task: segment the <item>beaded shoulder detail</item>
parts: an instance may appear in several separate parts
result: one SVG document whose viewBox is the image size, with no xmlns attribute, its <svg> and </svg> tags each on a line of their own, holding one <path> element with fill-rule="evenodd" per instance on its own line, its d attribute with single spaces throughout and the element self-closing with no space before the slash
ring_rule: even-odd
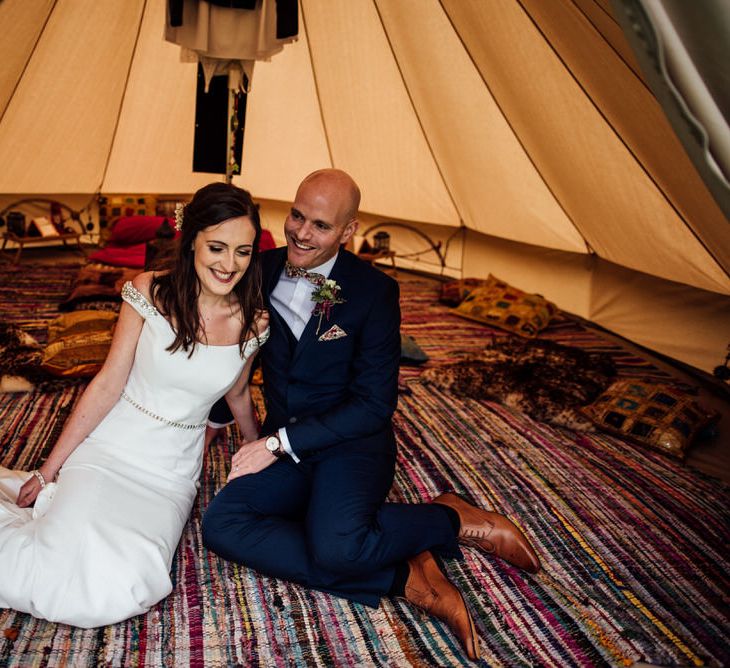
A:
<svg viewBox="0 0 730 668">
<path fill-rule="evenodd" d="M 258 338 L 254 336 L 248 339 L 244 345 L 243 352 L 243 358 L 246 359 L 255 352 L 268 340 L 270 333 L 270 328 L 268 325 L 265 330 L 260 334 Z"/>
<path fill-rule="evenodd" d="M 155 307 L 134 287 L 131 281 L 124 282 L 121 292 L 121 297 L 136 309 L 144 317 L 160 315 Z"/>
</svg>

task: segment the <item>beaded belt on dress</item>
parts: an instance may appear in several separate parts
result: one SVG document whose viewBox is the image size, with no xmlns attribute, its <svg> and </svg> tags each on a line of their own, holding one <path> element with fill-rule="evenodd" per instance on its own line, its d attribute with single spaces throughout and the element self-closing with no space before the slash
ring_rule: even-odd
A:
<svg viewBox="0 0 730 668">
<path fill-rule="evenodd" d="M 190 424 L 169 420 L 150 411 L 138 403 L 123 391 L 120 396 L 127 401 L 133 406 L 144 414 L 168 425 L 177 428 L 189 430 L 196 429 L 204 429 L 208 423 L 204 422 L 199 424 Z"/>
</svg>

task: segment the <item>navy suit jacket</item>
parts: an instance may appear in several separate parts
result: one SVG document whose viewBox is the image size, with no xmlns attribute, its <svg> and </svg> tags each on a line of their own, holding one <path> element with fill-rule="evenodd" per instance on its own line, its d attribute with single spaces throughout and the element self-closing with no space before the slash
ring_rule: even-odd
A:
<svg viewBox="0 0 730 668">
<path fill-rule="evenodd" d="M 262 433 L 270 433 L 285 426 L 292 449 L 298 457 L 305 458 L 332 446 L 352 442 L 382 447 L 393 442 L 391 419 L 397 405 L 400 350 L 400 323 L 399 288 L 396 281 L 342 249 L 329 276 L 341 286 L 340 297 L 346 301 L 333 307 L 329 319 L 323 318 L 317 334 L 319 316 L 312 316 L 298 342 L 268 299 L 279 278 L 287 257 L 286 247 L 262 253 L 263 291 L 270 314 L 271 334 L 260 353 L 263 372 L 267 414 Z M 346 336 L 324 341 L 321 336 L 335 325 L 345 332 Z"/>
</svg>

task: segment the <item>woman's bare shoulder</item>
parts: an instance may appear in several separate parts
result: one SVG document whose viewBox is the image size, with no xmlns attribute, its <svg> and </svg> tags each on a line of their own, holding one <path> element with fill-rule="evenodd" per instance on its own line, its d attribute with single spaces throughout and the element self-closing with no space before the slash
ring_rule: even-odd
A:
<svg viewBox="0 0 730 668">
<path fill-rule="evenodd" d="M 147 271 L 137 274 L 132 280 L 133 286 L 151 303 L 153 303 L 152 294 L 152 283 L 154 279 L 169 273 L 168 271 Z"/>
<path fill-rule="evenodd" d="M 154 274 L 151 270 L 146 272 L 142 272 L 136 275 L 132 280 L 132 285 L 149 301 L 151 301 L 150 293 L 152 281 Z"/>
</svg>

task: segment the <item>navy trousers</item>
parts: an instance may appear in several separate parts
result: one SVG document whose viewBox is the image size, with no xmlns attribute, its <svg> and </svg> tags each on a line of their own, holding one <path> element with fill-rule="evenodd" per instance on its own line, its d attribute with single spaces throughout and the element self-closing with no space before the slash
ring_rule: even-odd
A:
<svg viewBox="0 0 730 668">
<path fill-rule="evenodd" d="M 251 567 L 261 573 L 294 582 L 374 607 L 392 586 L 396 565 L 427 549 L 448 556 L 460 556 L 455 532 L 443 507 L 429 504 L 383 503 L 392 484 L 395 462 L 395 447 L 391 442 L 386 449 L 373 447 L 371 441 L 363 445 L 351 442 L 324 451 L 298 464 L 286 456 L 259 473 L 240 477 L 227 484 L 212 501 L 203 519 L 203 539 L 206 547 L 228 560 Z"/>
</svg>

